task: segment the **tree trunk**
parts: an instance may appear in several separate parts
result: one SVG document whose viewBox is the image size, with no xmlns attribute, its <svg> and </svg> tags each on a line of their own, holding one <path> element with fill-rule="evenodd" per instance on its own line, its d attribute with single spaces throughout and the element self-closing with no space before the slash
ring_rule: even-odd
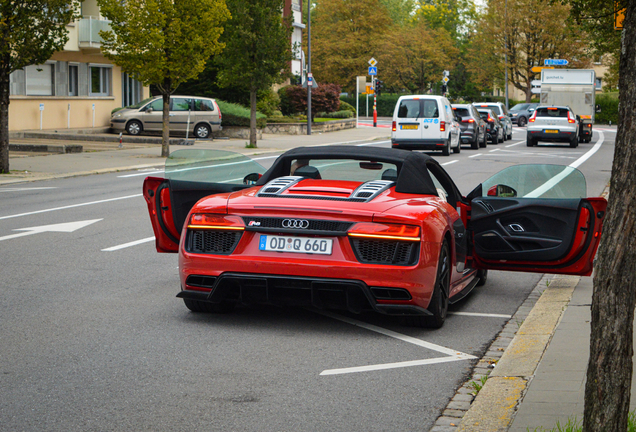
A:
<svg viewBox="0 0 636 432">
<path fill-rule="evenodd" d="M 595 270 L 592 307 L 590 351 L 585 392 L 585 406 L 583 431 L 590 432 L 607 431 L 618 432 L 627 430 L 632 375 L 633 331 L 636 285 L 636 169 L 636 123 L 633 116 L 636 106 L 636 0 L 626 0 L 623 4 L 627 6 L 622 37 L 619 81 L 620 95 L 618 131 L 616 138 L 608 208 Z"/>
<path fill-rule="evenodd" d="M 0 69 L 0 174 L 9 173 L 9 122 L 9 105 L 10 101 L 9 94 L 10 90 L 9 73 L 4 69 Z"/>
<path fill-rule="evenodd" d="M 172 83 L 170 78 L 165 78 L 163 85 L 161 88 L 162 92 L 163 103 L 162 128 L 162 148 L 161 157 L 169 157 L 170 153 L 169 140 L 169 135 L 170 131 L 169 124 L 170 96 L 172 91 L 171 88 Z"/>
<path fill-rule="evenodd" d="M 250 145 L 249 143 L 250 148 L 257 148 L 256 122 L 256 115 L 257 95 L 257 91 L 253 86 L 250 90 Z"/>
</svg>

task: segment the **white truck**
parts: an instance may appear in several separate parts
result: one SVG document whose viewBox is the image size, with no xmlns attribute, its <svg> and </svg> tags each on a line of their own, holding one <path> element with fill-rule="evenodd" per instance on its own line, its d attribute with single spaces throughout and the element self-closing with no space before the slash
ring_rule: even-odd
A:
<svg viewBox="0 0 636 432">
<path fill-rule="evenodd" d="M 569 106 L 575 114 L 580 117 L 579 141 L 583 142 L 590 142 L 592 137 L 592 126 L 594 122 L 596 109 L 595 98 L 595 82 L 596 80 L 595 71 L 590 69 L 543 69 L 541 72 L 541 90 L 540 101 L 541 105 L 562 106 Z"/>
</svg>

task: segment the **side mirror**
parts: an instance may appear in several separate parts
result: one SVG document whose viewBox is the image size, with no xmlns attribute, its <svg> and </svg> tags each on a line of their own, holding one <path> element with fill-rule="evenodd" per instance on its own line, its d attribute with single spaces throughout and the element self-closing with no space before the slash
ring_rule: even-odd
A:
<svg viewBox="0 0 636 432">
<path fill-rule="evenodd" d="M 517 197 L 517 191 L 513 188 L 509 186 L 501 184 L 491 186 L 487 192 L 487 196 L 501 197 L 506 198 Z"/>
<path fill-rule="evenodd" d="M 534 112 L 535 110 L 535 108 L 529 108 L 528 111 L 530 113 Z"/>
<path fill-rule="evenodd" d="M 262 174 L 256 173 L 249 173 L 251 174 L 246 175 L 243 180 L 243 184 L 248 185 L 254 185 L 262 176 Z"/>
<path fill-rule="evenodd" d="M 601 109 L 600 105 L 597 104 L 595 107 L 595 112 L 597 113 L 601 113 Z"/>
<path fill-rule="evenodd" d="M 576 115 L 576 120 L 580 122 L 581 118 L 580 115 Z"/>
<path fill-rule="evenodd" d="M 152 107 L 150 106 L 146 108 L 145 111 L 145 112 L 150 113 L 152 113 L 154 111 Z"/>
</svg>

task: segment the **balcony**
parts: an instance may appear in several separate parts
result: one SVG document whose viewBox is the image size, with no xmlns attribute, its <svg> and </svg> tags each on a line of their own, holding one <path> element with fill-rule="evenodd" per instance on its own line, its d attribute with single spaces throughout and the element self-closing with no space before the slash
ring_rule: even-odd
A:
<svg viewBox="0 0 636 432">
<path fill-rule="evenodd" d="M 105 31 L 110 30 L 110 21 L 96 17 L 92 17 L 84 17 L 79 20 L 79 48 L 83 50 L 100 49 L 102 43 L 102 39 L 99 34 L 100 31 Z"/>
</svg>

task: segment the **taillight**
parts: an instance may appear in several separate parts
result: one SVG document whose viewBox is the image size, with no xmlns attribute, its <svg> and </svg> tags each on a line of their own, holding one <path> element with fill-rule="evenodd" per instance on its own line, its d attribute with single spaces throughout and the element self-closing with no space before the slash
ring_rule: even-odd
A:
<svg viewBox="0 0 636 432">
<path fill-rule="evenodd" d="M 488 122 L 494 122 L 494 120 L 489 114 L 488 117 Z"/>
<path fill-rule="evenodd" d="M 575 123 L 575 118 L 571 118 L 570 116 L 570 112 L 568 111 L 567 115 L 568 119 L 568 123 Z"/>
<path fill-rule="evenodd" d="M 464 122 L 470 123 L 474 123 L 474 119 L 470 118 L 472 119 L 468 119 L 467 121 Z"/>
<path fill-rule="evenodd" d="M 445 131 L 445 123 L 444 121 L 440 121 L 440 131 Z"/>
<path fill-rule="evenodd" d="M 393 121 L 392 124 L 392 131 L 396 131 L 396 121 Z"/>
<path fill-rule="evenodd" d="M 531 117 L 530 117 L 528 121 L 531 122 L 535 122 L 536 116 L 537 116 L 537 112 L 536 109 Z"/>
<path fill-rule="evenodd" d="M 416 226 L 396 224 L 389 224 L 379 223 L 364 222 L 355 224 L 348 232 L 348 236 L 352 237 L 382 239 L 408 241 L 420 241 L 420 227 Z"/>
<path fill-rule="evenodd" d="M 219 121 L 223 120 L 222 119 L 222 114 L 220 109 L 218 105 L 215 100 L 215 102 L 214 103 L 218 111 L 219 115 Z"/>
<path fill-rule="evenodd" d="M 208 229 L 231 230 L 245 230 L 245 225 L 241 217 L 236 216 L 232 216 L 212 214 L 193 214 L 190 219 L 188 226 L 189 229 Z"/>
</svg>

